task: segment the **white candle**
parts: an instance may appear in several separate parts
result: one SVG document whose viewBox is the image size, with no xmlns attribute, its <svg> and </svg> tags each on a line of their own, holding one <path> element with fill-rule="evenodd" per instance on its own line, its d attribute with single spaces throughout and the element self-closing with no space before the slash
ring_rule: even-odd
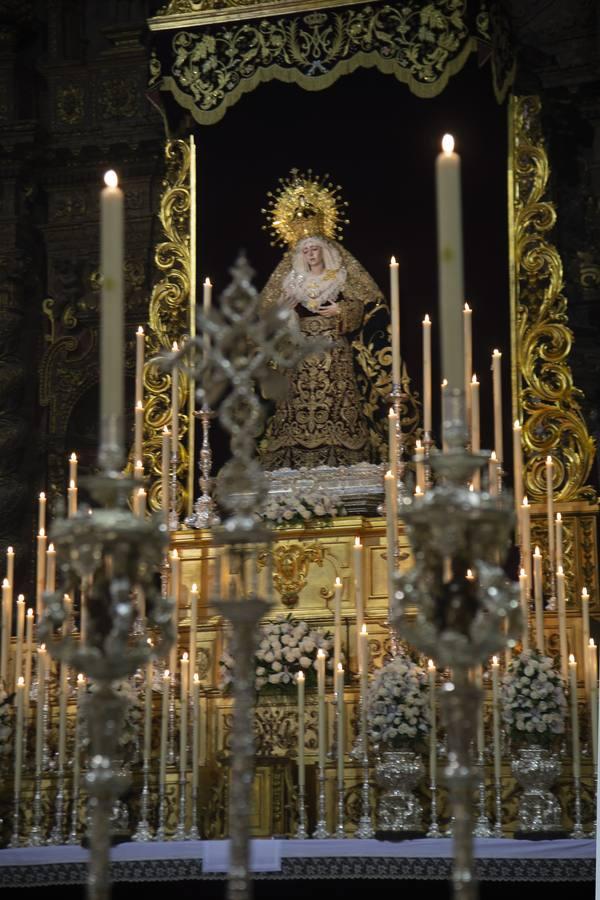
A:
<svg viewBox="0 0 600 900">
<path fill-rule="evenodd" d="M 483 755 L 485 748 L 484 714 L 483 673 L 483 668 L 480 664 L 475 667 L 475 682 L 478 688 L 482 691 L 480 704 L 478 709 L 477 718 L 477 752 L 479 756 Z"/>
<path fill-rule="evenodd" d="M 212 295 L 212 285 L 210 280 L 207 276 L 203 284 L 203 309 L 205 316 L 209 315 L 211 309 Z M 207 330 L 205 329 L 203 336 L 204 353 L 206 354 L 210 347 L 210 336 Z"/>
<path fill-rule="evenodd" d="M 556 563 L 557 567 L 563 565 L 563 524 L 561 512 L 557 512 L 555 520 L 555 543 Z"/>
<path fill-rule="evenodd" d="M 344 670 L 341 663 L 339 663 L 336 670 L 336 681 L 335 685 L 337 706 L 337 779 L 338 789 L 342 789 L 344 784 L 344 758 L 345 750 L 344 705 Z"/>
<path fill-rule="evenodd" d="M 142 481 L 144 477 L 144 468 L 142 460 L 136 460 L 134 466 L 134 480 L 138 481 Z"/>
<path fill-rule="evenodd" d="M 326 725 L 325 718 L 326 714 L 325 695 L 325 670 L 326 656 L 324 651 L 320 648 L 317 652 L 317 673 L 318 695 L 318 763 L 320 769 L 324 770 L 325 766 L 326 746 Z"/>
<path fill-rule="evenodd" d="M 69 458 L 69 483 L 72 482 L 77 483 L 77 478 L 78 460 L 76 455 L 73 451 Z"/>
<path fill-rule="evenodd" d="M 43 611 L 43 596 L 46 573 L 46 544 L 47 540 L 44 528 L 40 528 L 37 538 L 36 575 L 36 613 L 39 621 Z"/>
<path fill-rule="evenodd" d="M 196 583 L 192 583 L 190 591 L 190 622 L 189 649 L 190 671 L 192 672 L 195 670 L 196 660 L 197 622 L 198 602 L 198 587 Z"/>
<path fill-rule="evenodd" d="M 521 561 L 527 576 L 527 589 L 530 596 L 532 584 L 531 539 L 530 514 L 530 505 L 527 497 L 525 496 L 520 507 L 520 533 Z"/>
<path fill-rule="evenodd" d="M 431 330 L 432 324 L 429 315 L 425 314 L 422 324 L 423 360 L 423 424 L 425 435 L 431 435 L 432 431 L 432 369 L 431 346 Z"/>
<path fill-rule="evenodd" d="M 33 639 L 34 609 L 28 608 L 26 616 L 25 656 L 25 701 L 27 708 L 29 704 L 29 697 L 31 685 L 32 662 L 33 654 Z"/>
<path fill-rule="evenodd" d="M 136 357 L 135 380 L 135 406 L 143 405 L 143 376 L 145 348 L 145 338 L 143 326 L 139 326 L 136 333 Z"/>
<path fill-rule="evenodd" d="M 416 488 L 420 490 L 422 494 L 425 492 L 425 449 L 420 439 L 417 439 L 415 443 L 415 461 L 416 483 Z"/>
<path fill-rule="evenodd" d="M 0 663 L 0 678 L 5 686 L 8 684 L 10 645 L 9 609 L 10 597 L 10 585 L 6 577 L 2 583 L 2 625 Z"/>
<path fill-rule="evenodd" d="M 357 650 L 358 670 L 360 674 L 360 633 L 364 620 L 363 581 L 363 546 L 359 537 L 355 537 L 353 549 L 353 560 L 356 618 Z"/>
<path fill-rule="evenodd" d="M 581 613 L 582 635 L 582 643 L 584 648 L 589 645 L 590 635 L 589 595 L 586 587 L 583 587 L 581 594 Z M 590 688 L 590 681 L 588 677 L 588 670 L 586 665 L 584 669 L 584 681 L 587 692 Z M 584 658 L 587 664 L 587 660 L 584 654 Z"/>
<path fill-rule="evenodd" d="M 170 655 L 170 669 L 172 676 L 176 677 L 177 657 L 177 637 L 179 625 L 180 594 L 181 580 L 181 568 L 179 555 L 176 549 L 170 555 L 171 574 L 170 585 L 171 594 L 174 600 L 173 615 L 173 620 L 176 638 L 171 648 Z"/>
<path fill-rule="evenodd" d="M 299 790 L 304 790 L 305 784 L 305 678 L 304 674 L 301 670 L 296 677 L 297 689 L 298 719 L 298 745 L 297 749 L 298 765 L 298 786 Z"/>
<path fill-rule="evenodd" d="M 134 460 L 143 463 L 143 435 L 144 413 L 144 407 L 142 401 L 137 401 L 134 411 Z M 134 475 L 138 476 L 138 472 L 134 472 Z"/>
<path fill-rule="evenodd" d="M 454 138 L 450 135 L 444 135 L 442 142 L 442 152 L 437 156 L 436 167 L 437 225 L 440 335 L 442 344 L 442 370 L 450 389 L 465 390 L 464 340 L 461 310 L 464 299 L 460 159 L 454 151 Z"/>
<path fill-rule="evenodd" d="M 562 566 L 557 569 L 556 578 L 558 609 L 559 641 L 562 675 L 566 682 L 567 679 L 567 655 L 568 657 L 567 638 L 566 605 L 564 572 Z"/>
<path fill-rule="evenodd" d="M 430 720 L 429 759 L 429 764 L 430 784 L 435 785 L 437 781 L 437 709 L 436 686 L 436 668 L 434 662 L 430 659 L 428 663 L 429 695 Z"/>
<path fill-rule="evenodd" d="M 167 752 L 168 725 L 169 711 L 170 675 L 168 668 L 163 674 L 161 688 L 162 686 L 162 699 L 161 722 L 159 764 L 159 785 L 163 790 L 166 782 Z"/>
<path fill-rule="evenodd" d="M 192 792 L 195 798 L 198 788 L 199 778 L 199 774 L 200 722 L 199 691 L 200 685 L 198 673 L 194 673 L 192 685 L 192 709 L 193 713 L 192 736 Z"/>
<path fill-rule="evenodd" d="M 549 549 L 549 562 L 552 570 L 556 572 L 557 564 L 555 550 L 555 537 L 553 489 L 554 467 L 553 461 L 551 456 L 546 456 L 546 484 L 547 506 L 547 522 Z"/>
<path fill-rule="evenodd" d="M 521 426 L 518 420 L 515 420 L 513 427 L 513 456 L 514 478 L 514 495 L 517 519 L 518 526 L 518 520 L 519 512 L 523 497 L 523 462 L 521 436 L 522 432 Z"/>
<path fill-rule="evenodd" d="M 525 652 L 529 650 L 529 596 L 527 575 L 525 569 L 521 568 L 519 576 L 520 593 L 520 597 L 522 616 L 522 648 Z"/>
<path fill-rule="evenodd" d="M 400 342 L 400 317 L 399 294 L 399 264 L 393 256 L 390 262 L 390 285 L 391 307 L 391 327 L 392 349 L 392 378 L 393 388 L 401 387 L 401 365 Z"/>
<path fill-rule="evenodd" d="M 24 643 L 25 609 L 25 600 L 24 595 L 20 594 L 17 600 L 16 635 L 15 658 L 15 664 L 14 679 L 15 685 L 20 677 L 23 675 L 22 666 Z"/>
<path fill-rule="evenodd" d="M 499 662 L 497 656 L 493 656 L 491 669 L 492 671 L 492 685 L 493 739 L 494 773 L 495 782 L 499 783 L 501 779 L 501 752 L 500 729 L 500 706 L 499 683 Z"/>
<path fill-rule="evenodd" d="M 46 581 L 45 588 L 47 592 L 54 592 L 56 588 L 56 552 L 53 544 L 50 543 L 46 552 Z"/>
<path fill-rule="evenodd" d="M 366 735 L 367 698 L 368 694 L 369 656 L 369 638 L 366 625 L 363 622 L 359 636 L 360 640 L 360 654 L 359 658 L 360 662 L 360 667 L 359 671 L 360 677 L 360 693 L 362 701 L 361 711 L 362 715 L 361 727 Z"/>
<path fill-rule="evenodd" d="M 596 765 L 598 746 L 598 668 L 597 649 L 593 638 L 590 638 L 586 648 L 587 652 L 586 668 L 589 673 L 589 681 L 590 689 L 589 694 L 590 716 L 592 739 L 592 759 Z"/>
<path fill-rule="evenodd" d="M 473 453 L 479 453 L 481 448 L 480 439 L 480 386 L 476 376 L 474 373 L 470 384 L 471 404 L 471 448 Z M 480 470 L 478 469 L 473 474 L 473 482 L 474 490 L 480 491 Z"/>
<path fill-rule="evenodd" d="M 179 755 L 180 775 L 185 776 L 187 768 L 187 758 L 188 718 L 187 714 L 188 710 L 189 674 L 189 660 L 187 652 L 184 652 L 180 661 L 180 750 Z"/>
<path fill-rule="evenodd" d="M 68 497 L 68 517 L 72 518 L 77 515 L 78 497 L 78 489 L 74 480 L 70 479 L 69 485 L 67 493 Z"/>
<path fill-rule="evenodd" d="M 170 509 L 170 446 L 171 436 L 168 428 L 165 426 L 162 433 L 162 458 L 161 481 L 161 487 L 162 509 L 166 523 L 167 523 Z"/>
<path fill-rule="evenodd" d="M 178 454 L 179 430 L 179 371 L 176 365 L 172 368 L 171 377 L 171 399 L 172 407 L 171 436 L 171 452 L 173 457 L 177 458 Z M 177 352 L 179 348 L 177 342 L 173 342 L 172 351 Z"/>
<path fill-rule="evenodd" d="M 440 390 L 440 395 L 442 415 L 442 449 L 444 453 L 447 449 L 447 442 L 446 437 L 443 426 L 444 422 L 444 417 L 446 406 L 446 393 L 448 385 L 448 381 L 444 378 L 441 383 Z"/>
<path fill-rule="evenodd" d="M 491 496 L 497 496 L 498 492 L 498 470 L 499 464 L 495 452 L 492 449 L 488 463 L 488 474 L 489 492 Z"/>
<path fill-rule="evenodd" d="M 393 594 L 393 579 L 395 568 L 395 557 L 397 526 L 397 487 L 389 470 L 384 477 L 386 510 L 386 525 L 387 547 L 386 552 L 387 558 L 388 592 L 388 605 L 391 606 L 391 601 Z"/>
<path fill-rule="evenodd" d="M 16 684 L 16 718 L 14 748 L 14 792 L 15 796 L 19 796 L 21 791 L 22 773 L 23 767 L 23 739 L 24 717 L 24 703 L 25 685 L 23 677 L 18 677 Z"/>
<path fill-rule="evenodd" d="M 573 777 L 579 779 L 581 775 L 580 742 L 577 696 L 577 671 L 575 658 L 573 654 L 569 654 L 568 669 L 570 692 L 571 722 L 572 753 L 573 757 Z"/>
<path fill-rule="evenodd" d="M 46 663 L 47 653 L 44 643 L 38 648 L 37 655 L 37 690 L 36 723 L 35 750 L 35 768 L 36 776 L 40 775 L 42 770 L 43 758 L 44 730 L 44 711 L 46 684 Z"/>
<path fill-rule="evenodd" d="M 135 511 L 137 514 L 138 518 L 143 519 L 145 518 L 146 508 L 146 501 L 147 497 L 146 492 L 143 488 L 139 488 L 135 494 L 136 498 Z"/>
<path fill-rule="evenodd" d="M 467 421 L 469 428 L 469 436 L 471 433 L 471 424 L 472 406 L 473 398 L 471 388 L 473 369 L 472 330 L 472 310 L 466 301 L 463 310 L 463 332 L 465 363 L 465 383 L 464 385 L 467 416 Z"/>
<path fill-rule="evenodd" d="M 46 512 L 47 502 L 45 493 L 41 492 L 39 495 L 38 516 L 38 531 L 45 531 L 46 525 Z"/>
<path fill-rule="evenodd" d="M 342 582 L 337 576 L 334 585 L 334 674 L 336 671 L 341 659 L 341 608 Z"/>
<path fill-rule="evenodd" d="M 397 424 L 397 417 L 393 408 L 391 406 L 388 413 L 388 450 L 390 469 L 393 478 L 397 481 L 398 469 L 397 471 L 398 459 Z"/>
<path fill-rule="evenodd" d="M 77 785 L 79 781 L 80 767 L 80 742 L 81 720 L 83 701 L 85 695 L 86 685 L 85 676 L 80 672 L 77 677 L 77 686 L 74 741 L 72 779 L 73 786 Z"/>
<path fill-rule="evenodd" d="M 100 328 L 100 401 L 101 443 L 112 445 L 122 451 L 123 441 L 124 356 L 123 271 L 124 235 L 124 202 L 123 193 L 118 186 L 117 174 L 111 170 L 104 175 L 105 186 L 100 195 L 101 253 L 100 267 L 102 286 Z"/>
<path fill-rule="evenodd" d="M 534 569 L 534 598 L 535 610 L 536 632 L 536 649 L 541 653 L 545 653 L 544 640 L 544 619 L 543 596 L 542 565 L 542 556 L 539 547 L 536 546 L 533 557 Z"/>
<path fill-rule="evenodd" d="M 503 464 L 503 427 L 502 404 L 502 354 L 498 349 L 494 349 L 492 355 L 493 402 L 494 412 L 494 447 L 500 466 Z"/>
<path fill-rule="evenodd" d="M 7 549 L 6 559 L 7 565 L 7 571 L 6 576 L 10 584 L 12 589 L 14 590 L 14 569 L 15 555 L 13 547 L 9 546 Z"/>
<path fill-rule="evenodd" d="M 146 664 L 145 675 L 145 692 L 144 715 L 144 766 L 150 765 L 151 749 L 152 715 L 153 661 L 150 658 Z"/>
</svg>

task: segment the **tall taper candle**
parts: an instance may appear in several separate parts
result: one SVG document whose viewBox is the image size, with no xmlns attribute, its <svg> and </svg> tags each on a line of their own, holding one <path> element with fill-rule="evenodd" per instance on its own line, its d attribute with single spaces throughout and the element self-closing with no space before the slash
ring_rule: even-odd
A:
<svg viewBox="0 0 600 900">
<path fill-rule="evenodd" d="M 173 456 L 178 456 L 179 428 L 179 371 L 176 365 L 174 366 L 171 373 L 171 405 L 172 418 L 171 425 L 171 452 Z M 172 351 L 177 352 L 179 348 L 177 342 L 173 342 Z"/>
<path fill-rule="evenodd" d="M 397 535 L 397 487 L 389 470 L 384 477 L 386 512 L 386 527 L 387 547 L 386 551 L 387 561 L 388 587 L 388 605 L 391 605 L 391 601 L 393 589 L 393 579 L 395 568 L 395 555 Z"/>
<path fill-rule="evenodd" d="M 590 637 L 587 648 L 587 669 L 589 672 L 589 680 L 590 690 L 589 695 L 590 717 L 593 749 L 592 758 L 595 767 L 596 765 L 598 746 L 598 667 L 597 648 L 593 638 Z"/>
<path fill-rule="evenodd" d="M 76 455 L 73 451 L 69 458 L 69 482 L 73 482 L 77 485 L 77 478 L 78 460 Z"/>
<path fill-rule="evenodd" d="M 198 789 L 199 777 L 199 760 L 200 738 L 200 712 L 199 697 L 200 681 L 198 673 L 194 673 L 192 685 L 192 709 L 193 713 L 192 734 L 192 791 L 195 796 Z"/>
<path fill-rule="evenodd" d="M 143 461 L 143 434 L 144 412 L 144 407 L 142 402 L 138 401 L 135 406 L 134 413 L 134 461 Z M 135 477 L 139 477 L 139 468 L 134 473 Z M 141 473 L 143 476 L 143 467 Z"/>
<path fill-rule="evenodd" d="M 491 496 L 496 496 L 498 493 L 498 468 L 499 464 L 494 450 L 492 449 L 488 463 L 488 476 L 489 492 Z"/>
<path fill-rule="evenodd" d="M 325 718 L 326 714 L 325 695 L 325 672 L 326 656 L 324 650 L 320 648 L 317 652 L 317 676 L 318 698 L 318 765 L 320 769 L 324 769 L 325 765 L 326 747 L 326 723 Z"/>
<path fill-rule="evenodd" d="M 188 653 L 184 652 L 181 657 L 180 662 L 180 738 L 179 761 L 180 774 L 185 776 L 187 767 L 188 718 L 189 686 L 189 662 Z"/>
<path fill-rule="evenodd" d="M 465 387 L 464 342 L 462 312 L 464 299 L 461 196 L 460 158 L 454 151 L 454 138 L 446 133 L 442 141 L 442 151 L 436 158 L 437 233 L 438 251 L 439 315 L 439 329 L 442 347 L 442 372 L 447 381 L 450 390 L 458 389 L 463 391 Z"/>
<path fill-rule="evenodd" d="M 170 589 L 171 595 L 174 601 L 173 610 L 173 619 L 176 636 L 178 634 L 180 609 L 181 573 L 181 562 L 177 550 L 173 550 L 170 555 L 171 574 L 170 583 Z M 175 639 L 170 652 L 170 671 L 172 676 L 176 676 L 177 666 L 177 639 Z"/>
<path fill-rule="evenodd" d="M 471 436 L 471 422 L 473 397 L 471 391 L 471 387 L 473 371 L 472 332 L 472 310 L 466 301 L 463 308 L 463 326 L 465 367 L 465 371 L 464 375 L 465 379 L 464 387 L 465 393 L 465 401 L 467 417 L 467 422 L 469 426 L 469 436 Z"/>
<path fill-rule="evenodd" d="M 425 476 L 425 448 L 420 439 L 417 439 L 415 443 L 415 461 L 416 483 L 416 488 L 424 493 L 426 489 Z"/>
<path fill-rule="evenodd" d="M 0 650 L 0 679 L 6 687 L 8 684 L 10 645 L 9 613 L 10 591 L 10 583 L 6 577 L 2 583 L 2 628 Z"/>
<path fill-rule="evenodd" d="M 429 658 L 428 665 L 429 695 L 430 723 L 429 748 L 429 769 L 430 783 L 435 784 L 437 780 L 437 708 L 436 685 L 436 667 L 433 660 Z"/>
<path fill-rule="evenodd" d="M 161 714 L 160 748 L 159 757 L 159 785 L 163 790 L 166 782 L 166 772 L 168 753 L 167 745 L 168 733 L 169 707 L 170 681 L 171 681 L 169 669 L 164 671 L 161 682 L 162 693 Z"/>
<path fill-rule="evenodd" d="M 65 662 L 61 662 L 60 667 L 59 690 L 59 718 L 58 741 L 58 772 L 64 772 L 66 759 L 67 716 L 68 692 L 68 668 Z"/>
<path fill-rule="evenodd" d="M 44 528 L 40 528 L 37 538 L 36 573 L 36 614 L 39 620 L 43 611 L 43 597 L 46 575 L 46 547 L 47 539 Z"/>
<path fill-rule="evenodd" d="M 369 664 L 369 638 L 366 625 L 367 624 L 363 623 L 361 629 L 359 637 L 360 655 L 359 654 L 360 664 L 360 694 L 362 702 L 362 709 L 363 719 L 366 715 L 367 707 Z"/>
<path fill-rule="evenodd" d="M 206 317 L 210 313 L 212 300 L 212 284 L 208 276 L 203 283 L 203 310 Z M 205 328 L 203 336 L 203 345 L 205 354 L 209 351 L 210 345 L 210 336 L 207 330 Z"/>
<path fill-rule="evenodd" d="M 513 427 L 513 454 L 514 484 L 513 486 L 516 514 L 518 518 L 523 496 L 523 463 L 521 438 L 522 434 L 522 429 L 518 420 L 515 420 Z"/>
<path fill-rule="evenodd" d="M 46 552 L 46 577 L 45 590 L 49 592 L 54 592 L 56 588 L 56 551 L 52 542 L 50 543 Z"/>
<path fill-rule="evenodd" d="M 27 709 L 29 705 L 29 697 L 31 685 L 32 664 L 33 654 L 33 638 L 34 612 L 33 608 L 28 608 L 26 616 L 25 656 L 25 702 Z"/>
<path fill-rule="evenodd" d="M 41 492 L 39 495 L 38 516 L 38 531 L 45 530 L 46 526 L 46 508 L 47 504 L 45 492 Z"/>
<path fill-rule="evenodd" d="M 72 775 L 72 781 L 73 785 L 78 785 L 80 770 L 80 745 L 81 725 L 83 702 L 86 690 L 86 680 L 83 673 L 79 673 L 77 677 L 77 687 L 73 752 Z"/>
<path fill-rule="evenodd" d="M 529 650 L 529 598 L 528 581 L 525 569 L 521 567 L 519 576 L 521 609 L 522 613 L 522 648 L 525 653 Z"/>
<path fill-rule="evenodd" d="M 532 584 L 531 536 L 530 515 L 530 505 L 527 497 L 525 496 L 520 507 L 520 526 L 522 567 L 524 567 L 527 578 L 527 587 L 529 594 L 531 594 Z"/>
<path fill-rule="evenodd" d="M 390 286 L 391 308 L 391 327 L 392 349 L 392 378 L 393 386 L 401 385 L 401 364 L 400 341 L 400 316 L 399 293 L 399 264 L 393 256 L 390 262 Z"/>
<path fill-rule="evenodd" d="M 555 532 L 553 491 L 554 465 L 552 457 L 549 454 L 546 458 L 546 489 L 547 511 L 547 522 L 549 553 L 549 562 L 552 571 L 556 571 L 557 567 L 555 548 Z"/>
<path fill-rule="evenodd" d="M 562 566 L 557 569 L 556 577 L 558 613 L 559 637 L 559 642 L 561 661 L 561 670 L 565 683 L 568 677 L 567 660 L 568 655 L 567 638 L 566 604 L 564 572 Z"/>
<path fill-rule="evenodd" d="M 535 610 L 536 632 L 536 647 L 539 652 L 544 653 L 544 618 L 543 595 L 542 564 L 542 556 L 539 548 L 537 545 L 533 554 L 534 582 L 534 596 Z"/>
<path fill-rule="evenodd" d="M 305 786 L 305 678 L 304 674 L 301 670 L 296 677 L 297 689 L 298 721 L 298 743 L 297 747 L 298 781 L 298 787 L 301 791 Z"/>
<path fill-rule="evenodd" d="M 493 656 L 491 669 L 492 671 L 492 693 L 493 745 L 494 767 L 494 779 L 497 784 L 501 779 L 501 751 L 500 728 L 500 705 L 499 682 L 499 662 L 497 656 Z"/>
<path fill-rule="evenodd" d="M 342 583 L 339 577 L 336 577 L 334 585 L 334 674 L 337 670 L 337 667 L 341 659 L 341 609 Z"/>
<path fill-rule="evenodd" d="M 43 758 L 44 732 L 44 714 L 46 683 L 46 667 L 47 653 L 45 645 L 43 644 L 38 648 L 37 655 L 37 683 L 36 716 L 35 753 L 35 769 L 36 777 L 42 773 Z"/>
<path fill-rule="evenodd" d="M 68 508 L 68 517 L 72 518 L 77 515 L 78 499 L 78 489 L 75 481 L 71 478 L 67 492 L 68 498 L 67 504 Z"/>
<path fill-rule="evenodd" d="M 344 712 L 344 670 L 341 663 L 337 664 L 335 684 L 337 711 L 337 781 L 338 789 L 343 788 L 344 780 L 345 731 Z"/>
<path fill-rule="evenodd" d="M 144 708 L 144 743 L 143 747 L 144 759 L 144 765 L 150 764 L 151 752 L 152 714 L 152 698 L 153 676 L 153 662 L 150 658 L 146 663 L 145 672 L 145 685 Z"/>
<path fill-rule="evenodd" d="M 161 488 L 162 510 L 165 519 L 167 522 L 170 508 L 170 459 L 171 435 L 166 425 L 162 433 L 161 473 Z"/>
<path fill-rule="evenodd" d="M 429 315 L 425 314 L 422 324 L 423 356 L 423 426 L 425 434 L 431 434 L 432 430 L 432 367 L 431 344 L 431 332 L 432 324 Z"/>
<path fill-rule="evenodd" d="M 100 333 L 100 398 L 101 444 L 110 445 L 122 453 L 123 444 L 124 352 L 123 275 L 124 235 L 124 202 L 123 193 L 118 186 L 118 177 L 112 169 L 104 175 L 105 187 L 101 190 L 100 208 L 101 230 L 101 251 L 100 270 L 102 281 Z"/>
<path fill-rule="evenodd" d="M 589 595 L 586 587 L 583 587 L 581 594 L 581 614 L 582 636 L 582 643 L 584 648 L 589 645 L 590 633 L 589 597 Z M 587 665 L 584 670 L 584 680 L 586 691 L 589 691 L 590 685 L 587 668 Z"/>
<path fill-rule="evenodd" d="M 446 378 L 444 378 L 441 383 L 440 390 L 440 399 L 442 414 L 442 449 L 444 453 L 447 449 L 447 443 L 446 436 L 444 431 L 443 412 L 446 407 L 446 403 L 445 399 L 446 393 L 448 386 L 448 382 Z"/>
<path fill-rule="evenodd" d="M 570 653 L 568 663 L 568 674 L 571 716 L 571 728 L 573 777 L 578 779 L 581 775 L 580 738 L 579 729 L 579 723 L 577 697 L 577 669 L 574 655 Z"/>
<path fill-rule="evenodd" d="M 143 377 L 145 349 L 145 336 L 143 327 L 139 326 L 136 333 L 136 357 L 135 380 L 135 406 L 139 404 L 143 405 Z"/>
<path fill-rule="evenodd" d="M 473 453 L 479 453 L 481 448 L 480 427 L 480 386 L 476 375 L 473 374 L 470 385 L 471 407 L 471 448 Z M 474 490 L 479 491 L 481 486 L 480 475 L 480 470 L 478 469 L 473 473 L 472 480 Z"/>
<path fill-rule="evenodd" d="M 557 512 L 554 524 L 555 528 L 555 543 L 556 563 L 557 567 L 563 565 L 563 528 L 562 513 Z"/>
<path fill-rule="evenodd" d="M 23 674 L 23 657 L 24 641 L 25 619 L 25 598 L 23 594 L 20 594 L 17 599 L 16 634 L 15 661 L 14 679 L 15 685 L 18 680 Z"/>
<path fill-rule="evenodd" d="M 388 414 L 388 452 L 390 468 L 393 477 L 397 482 L 398 470 L 398 460 L 397 431 L 396 427 L 397 423 L 397 417 L 393 407 L 390 407 Z"/>
<path fill-rule="evenodd" d="M 492 355 L 493 406 L 494 412 L 494 449 L 500 466 L 503 467 L 503 439 L 502 406 L 502 373 L 501 368 L 502 354 L 498 349 L 494 349 Z"/>
<path fill-rule="evenodd" d="M 13 547 L 9 546 L 7 549 L 6 558 L 7 567 L 6 576 L 11 586 L 11 588 L 14 592 L 14 569 L 15 555 Z"/>
<path fill-rule="evenodd" d="M 196 583 L 192 583 L 190 591 L 190 623 L 189 648 L 190 672 L 194 672 L 196 664 L 197 621 L 198 605 L 198 587 Z"/>
<path fill-rule="evenodd" d="M 360 633 L 364 620 L 363 581 L 363 546 L 358 536 L 356 536 L 353 548 L 353 561 L 354 579 L 355 599 L 357 643 L 356 647 L 358 666 L 358 670 L 360 673 Z"/>
<path fill-rule="evenodd" d="M 16 685 L 16 720 L 14 746 L 14 794 L 18 797 L 21 791 L 21 787 L 23 763 L 23 741 L 24 719 L 24 703 L 25 685 L 23 677 L 18 677 Z"/>
</svg>

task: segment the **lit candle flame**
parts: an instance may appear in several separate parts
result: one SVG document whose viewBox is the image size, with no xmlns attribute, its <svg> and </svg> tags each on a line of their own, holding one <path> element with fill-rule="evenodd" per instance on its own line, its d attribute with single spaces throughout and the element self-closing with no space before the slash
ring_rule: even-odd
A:
<svg viewBox="0 0 600 900">
<path fill-rule="evenodd" d="M 106 186 L 110 188 L 116 188 L 118 185 L 118 178 L 117 173 L 113 170 L 108 170 L 104 176 L 104 181 Z"/>
<path fill-rule="evenodd" d="M 449 155 L 453 153 L 455 144 L 454 139 L 452 135 L 448 133 L 445 133 L 442 139 L 442 149 L 445 154 Z"/>
</svg>

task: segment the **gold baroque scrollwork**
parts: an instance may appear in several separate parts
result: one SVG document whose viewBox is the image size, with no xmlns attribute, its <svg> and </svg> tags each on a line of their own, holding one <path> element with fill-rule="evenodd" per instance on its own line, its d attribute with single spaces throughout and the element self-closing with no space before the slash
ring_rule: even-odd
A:
<svg viewBox="0 0 600 900">
<path fill-rule="evenodd" d="M 273 574 L 273 585 L 281 597 L 283 605 L 290 607 L 297 605 L 300 593 L 306 585 L 311 562 L 321 567 L 323 563 L 323 549 L 317 544 L 308 545 L 298 542 L 287 544 L 279 543 L 270 551 L 265 551 L 259 554 L 258 561 L 259 570 L 266 565 L 268 555 L 272 554 Z"/>
<path fill-rule="evenodd" d="M 155 250 L 154 262 L 161 276 L 153 288 L 149 310 L 149 326 L 145 340 L 146 361 L 144 371 L 145 410 L 144 415 L 144 458 L 145 470 L 150 476 L 149 509 L 154 510 L 162 509 L 161 475 L 162 471 L 161 445 L 163 428 L 171 425 L 171 376 L 159 368 L 152 360 L 170 349 L 173 342 L 189 331 L 189 314 L 192 272 L 191 245 L 191 208 L 193 200 L 190 183 L 193 142 L 179 139 L 167 142 L 165 149 L 166 169 L 160 206 L 160 219 L 164 237 Z M 183 509 L 185 500 L 184 480 L 188 467 L 188 452 L 181 442 L 188 430 L 188 415 L 179 413 L 178 508 Z M 179 380 L 179 409 L 186 410 L 189 384 L 183 375 Z"/>
<path fill-rule="evenodd" d="M 546 488 L 545 458 L 550 453 L 554 460 L 554 497 L 560 501 L 595 498 L 595 490 L 586 484 L 594 457 L 594 442 L 589 433 L 580 408 L 581 391 L 574 386 L 568 359 L 573 337 L 567 322 L 567 301 L 563 293 L 563 270 L 560 255 L 547 236 L 556 222 L 556 210 L 551 202 L 545 198 L 549 175 L 549 161 L 541 130 L 541 102 L 537 96 L 513 97 L 511 109 L 513 214 L 512 249 L 514 256 L 512 294 L 514 325 L 513 399 L 515 416 L 522 412 L 525 462 L 524 471 L 524 489 L 531 500 L 544 500 Z"/>
</svg>

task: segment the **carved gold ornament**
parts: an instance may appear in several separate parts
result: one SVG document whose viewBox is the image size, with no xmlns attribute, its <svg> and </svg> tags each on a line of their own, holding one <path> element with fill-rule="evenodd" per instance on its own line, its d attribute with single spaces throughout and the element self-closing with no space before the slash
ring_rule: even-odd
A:
<svg viewBox="0 0 600 900">
<path fill-rule="evenodd" d="M 149 326 L 145 340 L 144 392 L 145 400 L 144 425 L 144 464 L 150 483 L 148 501 L 150 510 L 162 509 L 161 475 L 162 471 L 162 433 L 164 426 L 171 427 L 171 376 L 150 360 L 170 350 L 173 342 L 189 331 L 192 268 L 191 249 L 191 207 L 193 200 L 190 184 L 193 148 L 193 141 L 171 140 L 165 146 L 166 169 L 159 217 L 165 238 L 156 247 L 154 261 L 160 276 L 152 292 L 149 311 Z M 188 429 L 188 417 L 185 413 L 189 384 L 185 376 L 180 372 L 179 383 L 179 433 L 180 439 L 178 473 L 179 484 L 178 507 L 182 508 L 185 492 L 183 483 L 188 467 L 188 453 L 183 441 Z"/>
<path fill-rule="evenodd" d="M 273 585 L 281 597 L 282 603 L 288 607 L 294 607 L 298 602 L 300 594 L 307 582 L 310 565 L 314 563 L 321 567 L 323 563 L 323 549 L 316 544 L 307 544 L 296 542 L 288 544 L 279 543 L 270 551 L 263 551 L 258 558 L 258 568 L 262 569 L 266 566 L 268 554 L 272 555 L 273 579 Z"/>
<path fill-rule="evenodd" d="M 512 298 L 514 346 L 513 394 L 514 414 L 522 416 L 524 459 L 524 491 L 531 500 L 543 501 L 546 491 L 546 456 L 550 454 L 554 461 L 554 498 L 559 501 L 595 498 L 595 490 L 586 484 L 594 458 L 595 444 L 588 432 L 579 403 L 583 393 L 574 386 L 568 359 L 573 337 L 567 322 L 567 300 L 563 293 L 563 270 L 560 254 L 547 237 L 557 221 L 555 206 L 545 197 L 550 172 L 548 157 L 541 130 L 541 103 L 537 95 L 512 98 L 512 155 L 513 203 L 512 251 L 515 259 L 512 268 Z"/>
</svg>

